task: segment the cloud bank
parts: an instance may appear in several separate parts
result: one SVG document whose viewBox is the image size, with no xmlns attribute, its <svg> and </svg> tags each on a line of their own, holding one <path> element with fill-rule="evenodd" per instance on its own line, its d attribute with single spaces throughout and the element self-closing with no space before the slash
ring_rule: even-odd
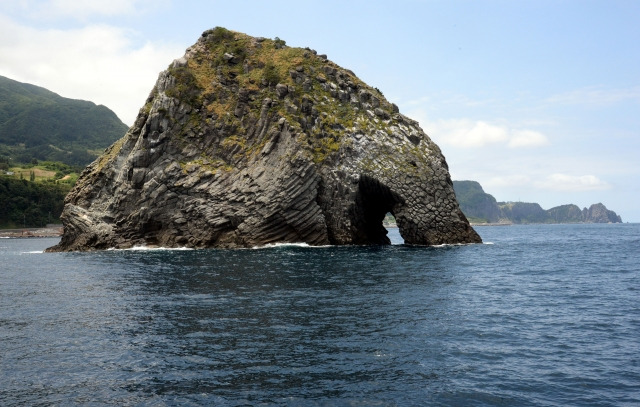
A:
<svg viewBox="0 0 640 407">
<path fill-rule="evenodd" d="M 513 174 L 501 176 L 492 176 L 481 184 L 489 188 L 517 188 L 534 189 L 561 192 L 581 192 L 607 190 L 612 188 L 610 184 L 593 175 L 582 175 L 578 176 L 559 173 L 554 173 L 540 178 L 522 174 Z"/>
<path fill-rule="evenodd" d="M 534 186 L 540 189 L 558 191 L 577 192 L 603 190 L 611 189 L 611 185 L 595 176 L 591 175 L 576 176 L 557 173 L 548 176 L 543 180 L 534 182 Z"/>
<path fill-rule="evenodd" d="M 517 149 L 522 148 L 535 148 L 545 146 L 550 144 L 548 138 L 543 134 L 534 130 L 513 128 L 507 125 L 491 123 L 486 121 L 465 119 L 448 119 L 431 122 L 427 122 L 425 125 L 429 134 L 433 136 L 442 144 L 449 145 L 459 148 L 475 148 L 496 145 L 503 145 L 509 148 Z"/>
<path fill-rule="evenodd" d="M 136 32 L 105 24 L 91 24 L 78 28 L 62 29 L 38 28 L 18 23 L 0 14 L 0 75 L 44 87 L 66 97 L 88 100 L 110 107 L 127 124 L 131 125 L 155 82 L 159 72 L 166 68 L 171 61 L 183 54 L 184 49 L 173 44 L 136 43 Z M 117 1 L 111 8 L 97 9 L 88 6 L 66 10 L 80 14 L 94 12 L 127 12 L 126 5 L 131 2 Z M 66 3 L 77 4 L 60 0 L 58 6 L 61 10 Z M 101 2 L 84 2 L 92 4 Z"/>
</svg>

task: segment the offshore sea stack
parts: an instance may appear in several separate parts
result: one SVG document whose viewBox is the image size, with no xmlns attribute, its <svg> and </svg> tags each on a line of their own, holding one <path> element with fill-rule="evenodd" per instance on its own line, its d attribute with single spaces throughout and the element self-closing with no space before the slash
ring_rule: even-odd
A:
<svg viewBox="0 0 640 407">
<path fill-rule="evenodd" d="M 309 49 L 288 47 L 281 39 L 255 38 L 219 27 L 203 33 L 200 39 L 161 74 L 129 132 L 87 167 L 67 197 L 63 214 L 64 233 L 60 243 L 49 251 L 91 250 L 139 246 L 240 248 L 276 243 L 304 242 L 313 245 L 357 245 L 390 243 L 382 221 L 387 212 L 393 213 L 405 244 L 428 245 L 482 242 L 458 207 L 445 158 L 436 144 L 420 129 L 418 123 L 399 113 L 398 108 L 348 70 Z"/>
</svg>

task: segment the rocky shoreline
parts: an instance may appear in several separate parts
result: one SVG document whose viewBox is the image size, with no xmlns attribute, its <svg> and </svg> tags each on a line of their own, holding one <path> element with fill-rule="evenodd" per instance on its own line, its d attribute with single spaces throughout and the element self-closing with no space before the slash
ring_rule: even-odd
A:
<svg viewBox="0 0 640 407">
<path fill-rule="evenodd" d="M 54 237 L 58 237 L 62 236 L 63 232 L 63 226 L 57 226 L 55 227 L 33 228 L 11 229 L 0 229 L 0 238 L 39 238 Z"/>
</svg>

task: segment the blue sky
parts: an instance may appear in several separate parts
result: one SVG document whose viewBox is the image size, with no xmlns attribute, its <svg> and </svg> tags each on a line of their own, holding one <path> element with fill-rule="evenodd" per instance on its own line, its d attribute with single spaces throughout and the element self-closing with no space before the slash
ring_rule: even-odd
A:
<svg viewBox="0 0 640 407">
<path fill-rule="evenodd" d="M 601 202 L 630 222 L 640 221 L 640 1 L 537 0 L 527 1 L 507 0 L 443 1 L 432 0 L 360 1 L 228 1 L 120 0 L 101 1 L 51 0 L 0 0 L 0 75 L 45 87 L 67 97 L 89 100 L 108 106 L 127 124 L 131 124 L 161 70 L 193 44 L 204 30 L 219 26 L 253 35 L 284 39 L 288 45 L 313 48 L 377 88 L 405 114 L 415 119 L 445 153 L 453 179 L 477 180 L 499 201 L 539 202 L 544 209 L 570 202 L 582 207 Z"/>
</svg>

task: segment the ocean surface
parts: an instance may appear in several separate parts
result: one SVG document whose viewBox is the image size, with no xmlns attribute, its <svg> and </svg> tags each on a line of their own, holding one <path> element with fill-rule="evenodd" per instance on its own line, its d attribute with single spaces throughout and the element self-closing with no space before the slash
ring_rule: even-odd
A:
<svg viewBox="0 0 640 407">
<path fill-rule="evenodd" d="M 84 253 L 42 253 L 58 239 L 0 239 L 0 406 L 96 405 L 162 406 L 640 406 L 640 224 L 611 225 L 548 225 L 476 227 L 486 244 L 424 248 L 396 245 L 385 247 L 306 247 L 293 245 L 241 250 L 137 250 Z M 396 228 L 390 231 L 393 242 L 401 242 Z"/>
</svg>

